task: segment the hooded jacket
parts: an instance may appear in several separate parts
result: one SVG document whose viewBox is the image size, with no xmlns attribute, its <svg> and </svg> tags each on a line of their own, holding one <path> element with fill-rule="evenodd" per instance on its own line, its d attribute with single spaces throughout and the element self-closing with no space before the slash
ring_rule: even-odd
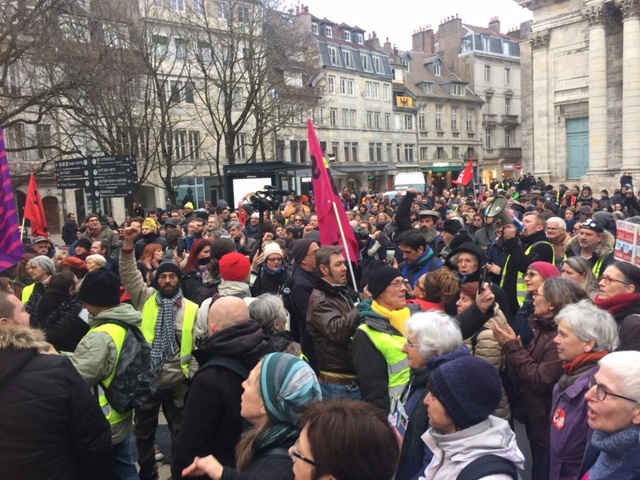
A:
<svg viewBox="0 0 640 480">
<path fill-rule="evenodd" d="M 111 429 L 96 400 L 67 358 L 45 353 L 47 346 L 42 332 L 24 327 L 10 325 L 0 328 L 0 452 L 0 469 L 3 478 L 11 479 L 26 478 L 36 480 L 54 479 L 61 480 L 106 480 L 111 478 Z"/>
<path fill-rule="evenodd" d="M 116 344 L 108 333 L 101 331 L 89 331 L 80 342 L 74 352 L 61 352 L 68 357 L 88 387 L 92 388 L 109 377 L 116 366 L 118 351 Z M 117 306 L 89 317 L 89 326 L 93 328 L 107 323 L 111 320 L 118 320 L 128 325 L 141 327 L 141 315 L 130 304 L 121 304 Z M 133 415 L 129 415 L 126 419 L 112 426 L 112 442 L 117 444 L 126 439 L 131 433 Z"/>
<path fill-rule="evenodd" d="M 596 248 L 592 256 L 588 261 L 592 268 L 593 268 L 598 260 L 603 259 L 602 265 L 597 276 L 598 278 L 610 264 L 615 260 L 613 256 L 613 251 L 615 244 L 615 237 L 606 230 L 603 235 L 602 241 Z M 565 253 L 567 257 L 580 256 L 581 248 L 579 242 L 579 236 L 577 235 L 570 238 L 565 248 Z"/>
<path fill-rule="evenodd" d="M 241 406 L 242 382 L 247 379 L 220 365 L 200 369 L 194 376 L 185 403 L 184 416 L 172 463 L 172 476 L 180 479 L 182 470 L 193 462 L 195 456 L 202 457 L 211 454 L 223 465 L 235 465 L 235 447 L 239 440 L 242 428 Z M 250 372 L 262 357 L 275 351 L 273 344 L 256 322 L 251 320 L 221 330 L 206 340 L 203 349 L 193 351 L 201 367 L 214 356 L 229 357 L 239 361 Z"/>
<path fill-rule="evenodd" d="M 490 415 L 487 419 L 471 427 L 449 434 L 438 433 L 432 426 L 421 438 L 433 453 L 433 458 L 424 473 L 424 479 L 429 480 L 444 480 L 455 479 L 464 468 L 468 464 L 480 457 L 491 454 L 510 460 L 519 470 L 524 468 L 524 457 L 517 445 L 515 434 L 506 421 Z M 500 474 L 489 476 L 493 480 L 509 480 L 511 476 Z"/>
</svg>

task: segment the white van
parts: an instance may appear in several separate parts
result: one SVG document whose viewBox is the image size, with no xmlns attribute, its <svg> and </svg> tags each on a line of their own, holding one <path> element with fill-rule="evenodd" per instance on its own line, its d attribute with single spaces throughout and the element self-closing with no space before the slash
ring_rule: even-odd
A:
<svg viewBox="0 0 640 480">
<path fill-rule="evenodd" d="M 396 174 L 394 182 L 394 189 L 397 191 L 405 191 L 410 188 L 414 188 L 420 192 L 425 192 L 426 182 L 425 177 L 422 172 L 403 172 Z"/>
</svg>

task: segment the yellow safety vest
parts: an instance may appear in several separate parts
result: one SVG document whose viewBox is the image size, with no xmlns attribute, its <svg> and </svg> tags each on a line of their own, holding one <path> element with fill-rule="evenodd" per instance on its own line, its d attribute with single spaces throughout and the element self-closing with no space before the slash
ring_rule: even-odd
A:
<svg viewBox="0 0 640 480">
<path fill-rule="evenodd" d="M 27 303 L 34 291 L 36 283 L 33 283 L 23 288 L 21 298 L 22 303 L 25 304 Z"/>
<path fill-rule="evenodd" d="M 184 315 L 182 333 L 182 339 L 180 349 L 180 362 L 181 368 L 186 378 L 189 378 L 189 365 L 193 348 L 193 329 L 198 309 L 198 305 L 183 297 L 182 300 L 185 311 Z M 142 323 L 141 330 L 146 340 L 152 345 L 155 336 L 155 332 L 159 311 L 159 306 L 156 299 L 157 291 L 145 302 L 141 313 L 142 317 Z"/>
<path fill-rule="evenodd" d="M 400 397 L 405 385 L 410 381 L 410 370 L 406 353 L 402 351 L 406 340 L 402 335 L 395 335 L 377 330 L 364 323 L 357 328 L 368 335 L 368 336 L 376 347 L 382 354 L 387 362 L 389 378 L 388 383 L 389 396 L 391 400 L 394 394 Z"/>
<path fill-rule="evenodd" d="M 518 305 L 521 306 L 523 305 L 525 298 L 527 294 L 527 289 L 526 285 L 524 281 L 525 272 L 517 276 L 517 280 L 516 289 Z M 540 243 L 547 243 L 552 249 L 554 253 L 553 258 L 551 263 L 556 266 L 555 250 L 550 242 L 536 242 L 536 243 L 528 247 L 526 251 L 525 250 L 525 255 L 529 255 L 532 248 L 535 244 Z M 511 257 L 511 253 L 507 258 L 505 265 L 503 269 L 503 273 L 500 284 L 500 287 L 503 288 L 505 281 L 505 274 L 507 266 Z"/>
<path fill-rule="evenodd" d="M 605 256 L 612 252 L 610 251 L 608 254 L 600 257 L 598 259 L 595 263 L 592 269 L 592 271 L 597 281 L 599 279 L 601 271 Z M 565 253 L 564 260 L 566 261 L 568 257 Z"/>
<path fill-rule="evenodd" d="M 115 376 L 127 330 L 123 327 L 119 325 L 111 323 L 107 323 L 93 328 L 89 332 L 98 331 L 105 332 L 110 335 L 117 347 L 117 357 L 112 372 L 102 383 L 108 389 Z M 114 425 L 121 422 L 130 416 L 132 412 L 121 413 L 113 409 L 109 404 L 101 385 L 98 385 L 99 398 L 99 404 L 110 425 Z"/>
</svg>

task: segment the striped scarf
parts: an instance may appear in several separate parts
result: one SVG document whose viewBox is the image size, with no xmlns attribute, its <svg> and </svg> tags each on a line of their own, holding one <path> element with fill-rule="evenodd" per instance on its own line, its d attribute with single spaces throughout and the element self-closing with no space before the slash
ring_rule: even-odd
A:
<svg viewBox="0 0 640 480">
<path fill-rule="evenodd" d="M 159 313 L 155 328 L 155 333 L 150 354 L 153 371 L 157 374 L 161 370 L 165 359 L 175 356 L 178 351 L 178 346 L 175 328 L 175 319 L 174 306 L 182 297 L 182 292 L 178 291 L 176 295 L 171 298 L 167 298 L 163 297 L 159 294 L 156 295 L 156 300 L 159 306 Z"/>
</svg>

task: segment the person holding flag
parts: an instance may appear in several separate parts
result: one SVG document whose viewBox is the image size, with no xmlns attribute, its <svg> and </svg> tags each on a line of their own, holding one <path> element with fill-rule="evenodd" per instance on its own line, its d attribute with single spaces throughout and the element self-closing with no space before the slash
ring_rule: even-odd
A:
<svg viewBox="0 0 640 480">
<path fill-rule="evenodd" d="M 36 182 L 35 174 L 31 174 L 27 197 L 25 205 L 24 218 L 23 220 L 30 220 L 31 224 L 31 234 L 34 238 L 39 237 L 49 237 L 46 218 L 45 216 L 42 199 Z"/>
</svg>

